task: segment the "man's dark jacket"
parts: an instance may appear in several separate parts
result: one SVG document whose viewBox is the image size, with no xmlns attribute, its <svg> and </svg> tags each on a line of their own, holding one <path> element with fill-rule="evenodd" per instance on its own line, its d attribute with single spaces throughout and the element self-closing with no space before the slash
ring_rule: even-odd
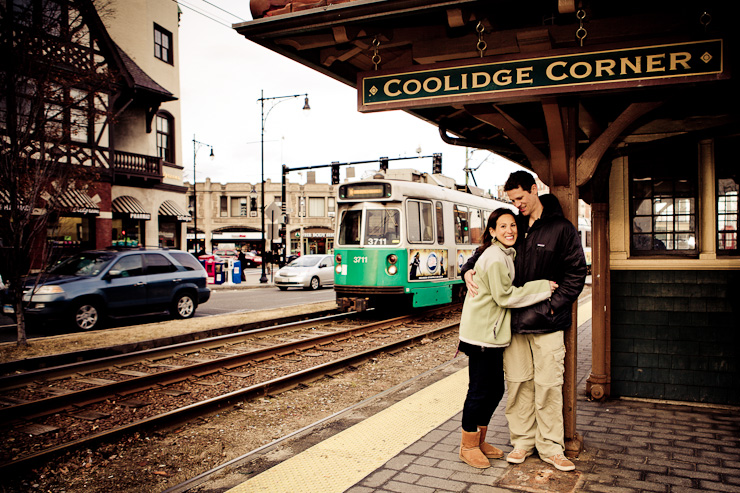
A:
<svg viewBox="0 0 740 493">
<path fill-rule="evenodd" d="M 516 333 L 548 333 L 566 329 L 571 325 L 571 309 L 584 287 L 587 270 L 586 262 L 577 229 L 563 215 L 562 209 L 556 197 L 550 194 L 539 196 L 543 207 L 542 216 L 529 227 L 529 217 L 520 214 L 516 216 L 518 231 L 517 254 L 515 260 L 515 271 L 514 286 L 521 286 L 528 281 L 544 279 L 555 281 L 559 286 L 549 299 L 531 306 L 512 310 L 512 331 Z M 466 271 L 474 267 L 479 255 L 477 251 L 463 267 L 461 272 L 463 276 Z"/>
</svg>

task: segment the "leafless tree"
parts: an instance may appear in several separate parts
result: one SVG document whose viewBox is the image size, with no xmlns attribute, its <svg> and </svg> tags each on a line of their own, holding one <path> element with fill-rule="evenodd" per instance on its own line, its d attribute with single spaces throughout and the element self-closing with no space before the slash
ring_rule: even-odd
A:
<svg viewBox="0 0 740 493">
<path fill-rule="evenodd" d="M 0 271 L 14 303 L 19 347 L 28 345 L 22 304 L 24 283 L 31 272 L 45 266 L 54 250 L 46 243 L 47 231 L 63 211 L 60 197 L 69 189 L 80 190 L 100 179 L 94 161 L 95 129 L 108 122 L 109 113 L 107 105 L 115 76 L 95 48 L 97 44 L 83 13 L 94 7 L 91 1 L 65 0 L 0 0 L 0 244 L 2 255 Z"/>
</svg>

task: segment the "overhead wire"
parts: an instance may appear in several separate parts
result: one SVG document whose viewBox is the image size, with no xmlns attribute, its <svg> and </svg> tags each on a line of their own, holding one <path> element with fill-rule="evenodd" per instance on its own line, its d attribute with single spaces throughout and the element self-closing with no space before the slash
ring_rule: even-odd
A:
<svg viewBox="0 0 740 493">
<path fill-rule="evenodd" d="M 231 28 L 232 26 L 224 21 L 218 19 L 210 15 L 199 10 L 195 7 L 186 3 L 182 0 L 171 0 L 179 6 L 186 8 L 202 16 L 219 24 L 228 28 Z"/>
<path fill-rule="evenodd" d="M 208 4 L 230 15 L 243 22 L 246 20 L 237 15 L 230 12 L 207 0 L 202 0 L 203 2 Z"/>
</svg>

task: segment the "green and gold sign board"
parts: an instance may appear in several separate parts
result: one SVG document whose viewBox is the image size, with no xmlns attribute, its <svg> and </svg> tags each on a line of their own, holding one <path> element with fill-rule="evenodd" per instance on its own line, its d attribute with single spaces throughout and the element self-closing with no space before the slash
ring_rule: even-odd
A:
<svg viewBox="0 0 740 493">
<path fill-rule="evenodd" d="M 363 112 L 473 102 L 497 101 L 535 95 L 595 91 L 608 89 L 671 84 L 728 78 L 724 65 L 723 40 L 714 40 L 624 48 L 604 51 L 570 53 L 526 59 L 507 57 L 486 58 L 466 63 L 444 63 L 412 67 L 406 70 L 364 72 L 358 74 L 359 110 Z"/>
</svg>

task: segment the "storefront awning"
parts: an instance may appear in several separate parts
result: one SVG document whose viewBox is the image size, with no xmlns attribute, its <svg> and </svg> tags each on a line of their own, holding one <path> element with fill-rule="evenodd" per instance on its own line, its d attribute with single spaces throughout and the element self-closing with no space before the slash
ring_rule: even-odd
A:
<svg viewBox="0 0 740 493">
<path fill-rule="evenodd" d="M 160 216 L 165 216 L 176 217 L 178 221 L 185 222 L 191 221 L 191 216 L 186 212 L 182 210 L 180 206 L 171 200 L 165 200 L 160 206 L 158 212 Z"/>
<path fill-rule="evenodd" d="M 112 205 L 112 212 L 118 214 L 122 214 L 127 216 L 131 219 L 148 220 L 152 217 L 146 211 L 140 202 L 140 201 L 133 197 L 129 196 L 121 196 L 113 200 Z"/>
<path fill-rule="evenodd" d="M 72 189 L 68 189 L 57 198 L 57 202 L 62 211 L 66 213 L 89 215 L 97 215 L 101 212 L 99 208 L 85 192 Z"/>
</svg>

